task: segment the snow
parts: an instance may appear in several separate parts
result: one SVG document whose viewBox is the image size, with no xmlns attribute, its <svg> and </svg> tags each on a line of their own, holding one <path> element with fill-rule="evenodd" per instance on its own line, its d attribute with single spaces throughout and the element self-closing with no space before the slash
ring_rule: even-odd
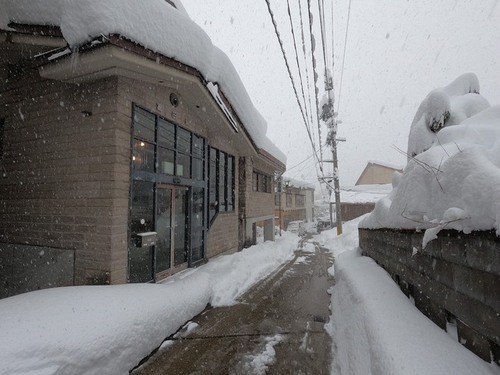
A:
<svg viewBox="0 0 500 375">
<path fill-rule="evenodd" d="M 375 184 L 371 185 L 361 185 L 346 187 L 341 187 L 340 194 L 340 201 L 343 203 L 349 203 L 353 204 L 360 203 L 375 203 L 380 199 L 386 196 L 391 192 L 392 186 L 391 184 Z M 332 203 L 335 202 L 335 194 L 332 194 L 330 198 Z"/>
<path fill-rule="evenodd" d="M 425 238 L 425 243 L 435 237 L 440 229 L 454 229 L 468 233 L 475 230 L 488 230 L 495 229 L 500 235 L 500 106 L 487 106 L 486 100 L 474 92 L 479 89 L 476 77 L 470 74 L 460 77 L 447 87 L 430 93 L 443 96 L 447 95 L 451 102 L 449 119 L 437 133 L 433 133 L 427 128 L 422 128 L 427 134 L 422 135 L 422 139 L 417 139 L 413 123 L 409 141 L 409 152 L 428 148 L 409 160 L 403 172 L 393 181 L 394 188 L 388 196 L 378 201 L 372 214 L 362 221 L 360 226 L 364 228 L 430 229 Z M 434 107 L 425 112 L 424 108 L 430 105 L 428 96 L 419 108 L 415 117 L 421 126 L 424 118 L 440 119 L 443 108 Z M 432 140 L 428 136 L 432 133 Z"/>
<path fill-rule="evenodd" d="M 300 239 L 295 235 L 286 233 L 274 242 L 266 242 L 231 255 L 221 256 L 198 268 L 190 269 L 175 275 L 162 284 L 135 284 L 108 286 L 85 286 L 48 289 L 24 294 L 0 300 L 0 375 L 29 374 L 48 374 L 63 373 L 69 375 L 93 374 L 106 375 L 126 374 L 166 338 L 174 333 L 194 316 L 200 313 L 210 302 L 213 306 L 232 305 L 249 288 L 292 257 Z M 197 328 L 190 323 L 183 328 L 187 331 Z"/>
<path fill-rule="evenodd" d="M 326 328 L 333 339 L 331 375 L 338 375 L 439 374 L 465 375 L 500 374 L 500 368 L 493 364 L 488 364 L 461 345 L 453 337 L 453 331 L 449 335 L 424 316 L 400 290 L 388 274 L 370 258 L 361 256 L 358 246 L 358 218 L 344 225 L 344 234 L 337 236 L 335 230 L 324 231 L 314 238 L 331 250 L 335 258 L 335 263 L 330 272 L 335 277 L 336 283 L 331 290 L 331 316 Z"/>
<path fill-rule="evenodd" d="M 285 186 L 288 182 L 288 186 L 298 188 L 309 189 L 313 189 L 314 191 L 314 184 L 308 183 L 304 181 L 296 179 L 291 177 L 285 176 L 283 176 L 283 183 Z"/>
<path fill-rule="evenodd" d="M 168 4 L 165 0 L 150 0 L 146 2 L 131 0 L 109 0 L 105 1 L 95 0 L 0 0 L 0 29 L 9 30 L 9 22 L 27 24 L 59 26 L 63 35 L 69 46 L 73 49 L 101 35 L 118 34 L 128 38 L 151 50 L 162 54 L 199 70 L 206 80 L 218 85 L 227 97 L 257 146 L 264 149 L 285 164 L 286 156 L 266 137 L 267 125 L 265 120 L 255 108 L 237 72 L 229 59 L 221 50 L 214 46 L 206 33 L 190 19 L 180 1 L 176 0 L 177 9 Z"/>
<path fill-rule="evenodd" d="M 278 335 L 266 337 L 264 341 L 264 348 L 261 352 L 254 354 L 245 355 L 240 364 L 240 368 L 238 372 L 239 373 L 257 375 L 265 375 L 267 372 L 269 366 L 275 363 L 276 359 L 276 352 L 274 346 L 284 341 L 284 337 L 278 334 Z"/>
</svg>

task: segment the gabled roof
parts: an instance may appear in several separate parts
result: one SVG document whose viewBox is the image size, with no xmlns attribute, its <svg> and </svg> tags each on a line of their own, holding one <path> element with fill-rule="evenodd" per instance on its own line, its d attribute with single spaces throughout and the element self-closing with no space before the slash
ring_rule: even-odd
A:
<svg viewBox="0 0 500 375">
<path fill-rule="evenodd" d="M 147 50 L 172 59 L 199 72 L 207 83 L 214 83 L 227 99 L 258 151 L 264 150 L 280 163 L 286 164 L 286 156 L 266 137 L 267 123 L 255 108 L 237 72 L 227 56 L 213 44 L 205 32 L 188 17 L 179 0 L 172 0 L 176 7 L 172 6 L 164 0 L 149 0 L 145 2 L 133 0 L 108 0 L 100 2 L 89 0 L 68 1 L 40 0 L 36 1 L 22 0 L 0 0 L 0 29 L 15 32 L 14 25 L 39 25 L 50 26 L 61 34 L 70 47 L 70 53 L 82 46 L 103 37 L 118 35 L 139 44 Z"/>
<path fill-rule="evenodd" d="M 375 168 L 380 168 L 388 170 L 394 172 L 403 170 L 402 166 L 395 165 L 383 162 L 371 160 L 369 160 L 363 171 L 357 181 L 355 185 L 358 185 L 364 178 L 369 172 Z M 387 181 L 383 183 L 387 183 L 390 181 Z"/>
</svg>

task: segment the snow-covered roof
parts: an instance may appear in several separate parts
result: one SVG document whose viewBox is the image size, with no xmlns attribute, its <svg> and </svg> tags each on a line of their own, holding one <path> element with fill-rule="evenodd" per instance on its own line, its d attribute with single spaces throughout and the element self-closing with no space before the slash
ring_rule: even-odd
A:
<svg viewBox="0 0 500 375">
<path fill-rule="evenodd" d="M 425 242 L 433 238 L 438 231 L 444 228 L 460 230 L 467 233 L 473 230 L 488 230 L 495 229 L 500 236 L 500 106 L 496 105 L 479 111 L 475 114 L 461 119 L 459 124 L 446 126 L 434 134 L 434 138 L 427 150 L 410 159 L 398 181 L 394 181 L 395 187 L 387 197 L 378 201 L 374 211 L 361 222 L 361 226 L 367 228 L 433 228 L 426 232 Z M 454 103 L 455 109 L 463 114 L 467 111 L 469 102 L 459 100 Z M 418 138 L 412 140 L 418 143 Z"/>
<path fill-rule="evenodd" d="M 60 27 L 63 36 L 71 47 L 77 47 L 101 35 L 119 34 L 136 42 L 148 49 L 195 68 L 201 73 L 207 82 L 217 83 L 230 102 L 257 147 L 266 150 L 285 165 L 287 157 L 266 137 L 267 123 L 254 106 L 237 72 L 228 57 L 214 45 L 206 33 L 189 18 L 180 0 L 172 0 L 176 7 L 171 6 L 164 0 L 149 0 L 145 2 L 133 0 L 108 0 L 104 1 L 90 0 L 0 0 L 0 29 L 9 30 L 8 23 L 13 22 L 21 24 L 48 25 Z"/>
<path fill-rule="evenodd" d="M 315 187 L 314 184 L 308 183 L 304 181 L 289 177 L 285 176 L 283 176 L 283 183 L 287 183 L 288 181 L 288 185 L 292 187 L 307 189 L 313 189 L 314 191 Z"/>
<path fill-rule="evenodd" d="M 380 199 L 386 196 L 391 192 L 392 188 L 392 184 L 374 184 L 372 185 L 361 185 L 345 187 L 341 187 L 340 192 L 340 199 L 341 203 L 361 204 L 362 203 L 375 203 Z M 335 196 L 333 193 L 331 196 L 331 203 L 335 202 Z"/>
<path fill-rule="evenodd" d="M 405 166 L 393 164 L 385 162 L 374 160 L 369 160 L 367 163 L 367 165 L 377 165 L 391 169 L 398 170 L 402 170 L 404 167 Z"/>
</svg>

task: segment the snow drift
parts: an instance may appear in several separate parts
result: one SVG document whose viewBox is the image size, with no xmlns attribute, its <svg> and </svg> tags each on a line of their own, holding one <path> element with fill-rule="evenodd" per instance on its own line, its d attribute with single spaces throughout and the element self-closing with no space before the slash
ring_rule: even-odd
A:
<svg viewBox="0 0 500 375">
<path fill-rule="evenodd" d="M 455 229 L 468 233 L 474 230 L 488 230 L 495 229 L 500 235 L 500 106 L 488 106 L 486 100 L 478 94 L 468 93 L 453 96 L 459 92 L 475 91 L 479 88 L 475 76 L 469 74 L 460 77 L 445 89 L 434 91 L 427 97 L 419 108 L 416 116 L 418 127 L 423 126 L 422 119 L 440 119 L 447 117 L 441 129 L 435 133 L 428 129 L 427 134 L 419 138 L 415 129 L 415 120 L 409 138 L 409 153 L 417 152 L 422 148 L 427 149 L 410 159 L 401 176 L 394 180 L 392 193 L 378 201 L 374 211 L 359 224 L 363 228 L 430 229 L 426 236 L 424 244 L 433 238 L 440 229 Z M 440 96 L 445 106 L 438 110 L 428 101 L 436 95 Z M 451 112 L 447 116 L 435 114 L 443 113 L 443 108 L 449 108 Z M 431 126 L 432 121 L 426 121 L 427 126 Z M 432 140 L 427 136 L 432 132 Z M 427 148 L 427 142 L 431 142 Z"/>
</svg>

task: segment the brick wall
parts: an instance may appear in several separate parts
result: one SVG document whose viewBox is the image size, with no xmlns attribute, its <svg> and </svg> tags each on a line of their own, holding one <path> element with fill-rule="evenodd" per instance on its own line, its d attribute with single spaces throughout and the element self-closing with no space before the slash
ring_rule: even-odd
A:
<svg viewBox="0 0 500 375">
<path fill-rule="evenodd" d="M 207 254 L 209 258 L 226 252 L 233 252 L 238 250 L 238 217 L 236 212 L 232 213 L 219 213 L 208 233 L 208 245 Z"/>
<path fill-rule="evenodd" d="M 486 361 L 490 361 L 492 357 L 496 362 L 500 363 L 500 241 L 494 232 L 474 232 L 468 235 L 454 231 L 443 231 L 439 233 L 438 239 L 430 242 L 424 250 L 421 249 L 423 233 L 417 233 L 412 231 L 378 230 L 359 229 L 359 244 L 364 254 L 371 257 L 389 272 L 405 293 L 414 297 L 416 306 L 442 328 L 446 328 L 446 322 L 450 320 L 457 321 L 459 340 Z M 413 255 L 414 249 L 418 249 L 417 254 Z"/>
<path fill-rule="evenodd" d="M 109 79 L 86 84 L 73 85 L 39 78 L 37 71 L 31 71 L 9 83 L 0 97 L 0 117 L 5 118 L 5 129 L 4 160 L 0 162 L 4 174 L 0 178 L 0 243 L 19 243 L 50 248 L 75 250 L 75 284 L 102 283 L 120 283 L 126 281 L 126 243 L 130 163 L 130 123 L 126 123 L 116 114 L 117 92 L 117 79 Z"/>
</svg>

